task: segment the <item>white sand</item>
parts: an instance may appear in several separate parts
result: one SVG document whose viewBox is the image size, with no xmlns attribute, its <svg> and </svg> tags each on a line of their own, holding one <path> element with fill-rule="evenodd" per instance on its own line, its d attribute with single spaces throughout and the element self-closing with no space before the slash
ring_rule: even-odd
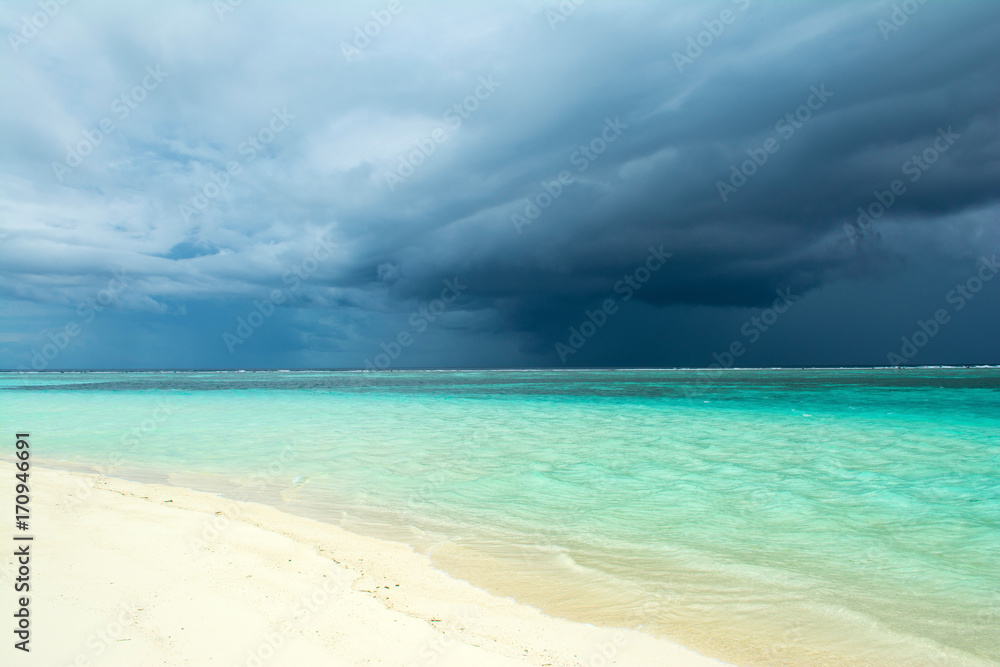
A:
<svg viewBox="0 0 1000 667">
<path fill-rule="evenodd" d="M 531 607 L 485 592 L 433 568 L 428 558 L 401 544 L 359 536 L 334 526 L 293 516 L 259 504 L 233 502 L 213 495 L 174 487 L 142 484 L 35 467 L 31 471 L 31 630 L 30 655 L 13 649 L 14 561 L 10 528 L 5 531 L 0 571 L 4 646 L 0 647 L 0 663 L 6 666 L 123 665 L 325 666 L 330 665 L 722 665 L 671 643 L 633 631 L 604 628 L 550 618 Z M 13 510 L 13 470 L 0 484 L 0 506 Z M 83 502 L 72 497 L 88 486 L 94 488 Z M 213 534 L 212 522 L 222 529 L 204 543 L 201 536 Z M 225 510 L 233 519 L 215 514 Z"/>
</svg>

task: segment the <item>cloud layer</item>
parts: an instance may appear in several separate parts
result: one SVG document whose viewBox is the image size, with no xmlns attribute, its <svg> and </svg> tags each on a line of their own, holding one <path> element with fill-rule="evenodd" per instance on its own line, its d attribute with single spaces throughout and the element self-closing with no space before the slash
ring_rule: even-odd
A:
<svg viewBox="0 0 1000 667">
<path fill-rule="evenodd" d="M 696 3 L 411 3 L 401 0 L 344 7 L 308 2 L 229 5 L 221 2 L 65 4 L 7 3 L 2 8 L 4 86 L 0 264 L 4 314 L 0 366 L 91 367 L 280 367 L 616 365 L 709 365 L 741 343 L 740 365 L 879 364 L 940 307 L 955 315 L 908 363 L 1000 363 L 996 337 L 1000 282 L 986 282 L 958 313 L 946 298 L 999 250 L 1000 176 L 1000 5 L 980 2 Z M 797 296 L 785 313 L 769 312 L 780 289 Z M 440 301 L 448 280 L 463 286 L 450 303 Z M 670 255 L 650 271 L 650 252 Z M 611 299 L 615 311 L 594 316 Z"/>
</svg>

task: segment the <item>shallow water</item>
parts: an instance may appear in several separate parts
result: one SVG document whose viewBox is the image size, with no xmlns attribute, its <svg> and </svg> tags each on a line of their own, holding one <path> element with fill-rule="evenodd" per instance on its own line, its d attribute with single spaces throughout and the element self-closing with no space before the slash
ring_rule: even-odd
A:
<svg viewBox="0 0 1000 667">
<path fill-rule="evenodd" d="M 0 374 L 0 423 L 7 434 L 30 429 L 35 457 L 137 479 L 160 479 L 267 503 L 364 532 L 410 542 L 452 573 L 560 616 L 654 631 L 710 655 L 742 664 L 861 664 L 1000 665 L 1000 384 L 999 369 L 911 369 L 907 370 L 573 371 L 138 373 Z"/>
</svg>

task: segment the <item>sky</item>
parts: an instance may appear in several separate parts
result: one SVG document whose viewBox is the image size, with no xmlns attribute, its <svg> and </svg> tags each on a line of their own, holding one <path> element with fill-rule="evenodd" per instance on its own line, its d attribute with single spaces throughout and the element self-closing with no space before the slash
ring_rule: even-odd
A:
<svg viewBox="0 0 1000 667">
<path fill-rule="evenodd" d="M 1000 3 L 983 1 L 693 2 L 512 1 L 475 3 L 380 0 L 350 3 L 198 1 L 80 3 L 45 0 L 0 4 L 0 86 L 0 369 L 198 368 L 651 367 L 999 364 L 1000 356 Z"/>
</svg>

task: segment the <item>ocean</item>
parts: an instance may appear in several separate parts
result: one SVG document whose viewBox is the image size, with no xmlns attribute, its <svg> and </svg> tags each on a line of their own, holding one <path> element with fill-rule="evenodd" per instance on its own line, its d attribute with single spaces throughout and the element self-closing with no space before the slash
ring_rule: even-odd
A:
<svg viewBox="0 0 1000 667">
<path fill-rule="evenodd" d="M 345 372 L 116 372 L 0 374 L 0 423 L 11 444 L 1 455 L 12 462 L 14 432 L 31 432 L 34 463 L 212 491 L 234 499 L 259 501 L 363 533 L 409 543 L 442 569 L 482 587 L 572 620 L 642 629 L 739 665 L 998 665 L 1000 653 L 1000 368 L 778 370 L 557 370 Z M 225 534 L 225 520 L 217 527 L 182 536 L 194 551 Z M 82 483 L 73 503 L 87 503 L 92 489 Z"/>
</svg>

